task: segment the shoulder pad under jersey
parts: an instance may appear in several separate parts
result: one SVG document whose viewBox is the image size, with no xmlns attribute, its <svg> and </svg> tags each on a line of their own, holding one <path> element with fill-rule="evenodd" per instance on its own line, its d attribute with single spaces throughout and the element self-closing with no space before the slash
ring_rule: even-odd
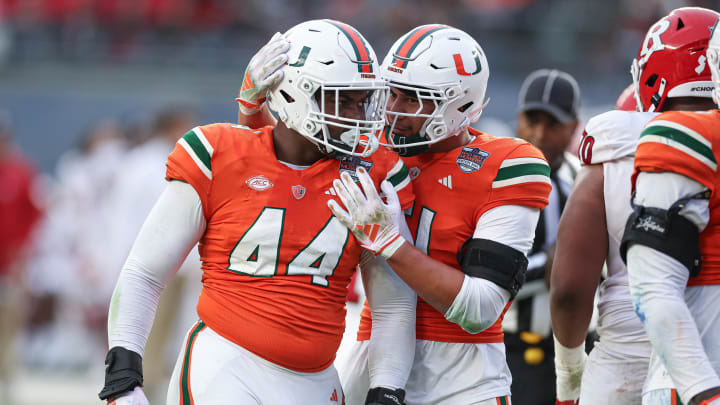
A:
<svg viewBox="0 0 720 405">
<path fill-rule="evenodd" d="M 658 114 L 645 112 L 633 112 L 614 110 L 597 115 L 590 119 L 586 125 L 578 152 L 578 156 L 582 164 L 598 164 L 634 155 L 639 137 L 645 124 Z"/>
</svg>

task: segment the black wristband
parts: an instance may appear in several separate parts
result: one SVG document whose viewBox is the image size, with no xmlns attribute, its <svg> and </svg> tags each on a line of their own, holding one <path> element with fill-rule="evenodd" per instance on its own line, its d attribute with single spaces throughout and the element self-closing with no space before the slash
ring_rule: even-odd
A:
<svg viewBox="0 0 720 405">
<path fill-rule="evenodd" d="M 114 397 L 118 395 L 129 391 L 133 389 L 137 386 L 142 386 L 143 382 L 142 367 L 142 359 L 140 355 L 134 352 L 121 347 L 113 347 L 108 353 L 105 360 L 106 369 L 105 374 L 105 384 L 102 390 L 99 394 L 99 398 L 103 400 Z"/>
<path fill-rule="evenodd" d="M 405 390 L 399 389 L 392 390 L 388 388 L 381 387 L 377 387 L 369 390 L 366 398 L 365 405 L 404 405 Z"/>
</svg>

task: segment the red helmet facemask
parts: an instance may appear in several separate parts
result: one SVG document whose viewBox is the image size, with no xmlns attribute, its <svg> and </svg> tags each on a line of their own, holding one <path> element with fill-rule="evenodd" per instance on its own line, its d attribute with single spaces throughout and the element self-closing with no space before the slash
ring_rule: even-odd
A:
<svg viewBox="0 0 720 405">
<path fill-rule="evenodd" d="M 717 12 L 699 7 L 686 7 L 674 10 L 651 26 L 631 66 L 635 99 L 639 111 L 660 111 L 667 97 L 712 97 L 713 86 L 706 56 L 706 51 L 712 28 L 720 16 Z"/>
</svg>

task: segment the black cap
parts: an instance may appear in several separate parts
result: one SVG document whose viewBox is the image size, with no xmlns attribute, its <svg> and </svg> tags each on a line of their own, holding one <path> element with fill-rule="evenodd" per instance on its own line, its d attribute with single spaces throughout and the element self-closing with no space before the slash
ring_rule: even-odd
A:
<svg viewBox="0 0 720 405">
<path fill-rule="evenodd" d="M 519 111 L 524 112 L 532 110 L 540 110 L 549 113 L 561 123 L 567 123 L 577 120 L 580 97 L 580 91 L 577 82 L 570 74 L 554 69 L 541 69 L 533 72 L 526 78 L 521 87 L 519 99 Z"/>
</svg>

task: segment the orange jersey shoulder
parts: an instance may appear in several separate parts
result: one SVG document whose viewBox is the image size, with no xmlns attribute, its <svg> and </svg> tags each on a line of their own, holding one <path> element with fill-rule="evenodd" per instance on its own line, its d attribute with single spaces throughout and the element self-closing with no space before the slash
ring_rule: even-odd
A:
<svg viewBox="0 0 720 405">
<path fill-rule="evenodd" d="M 720 124 L 720 114 L 718 110 L 707 112 L 694 112 L 672 111 L 661 114 L 647 124 L 642 133 L 639 141 L 635 159 L 635 177 L 639 171 L 659 172 L 669 171 L 684 175 L 697 181 L 714 191 L 714 180 L 717 170 L 717 162 L 720 155 L 720 144 L 716 129 Z"/>
<path fill-rule="evenodd" d="M 663 113 L 647 124 L 642 133 L 635 158 L 635 170 L 633 176 L 633 183 L 640 171 L 651 172 L 674 172 L 692 179 L 700 183 L 711 191 L 709 204 L 710 212 L 709 222 L 700 234 L 699 246 L 702 254 L 702 265 L 699 275 L 690 278 L 688 282 L 689 286 L 700 285 L 720 284 L 720 247 L 717 242 L 720 237 L 720 203 L 720 194 L 716 192 L 720 182 L 720 177 L 717 170 L 717 163 L 720 158 L 720 137 L 717 130 L 720 125 L 720 111 L 715 110 L 706 112 L 684 112 L 676 111 Z"/>
<path fill-rule="evenodd" d="M 271 126 L 256 131 L 240 125 L 225 123 L 219 123 L 196 127 L 189 131 L 177 142 L 166 163 L 166 179 L 183 181 L 190 184 L 197 192 L 202 202 L 206 218 L 210 215 L 209 197 L 214 175 L 226 161 L 233 160 L 238 156 L 227 156 L 239 151 L 247 151 L 251 145 L 244 147 L 232 148 L 244 140 L 255 141 L 259 139 L 258 135 L 264 131 L 272 131 Z"/>
<path fill-rule="evenodd" d="M 472 130 L 475 139 L 467 145 L 446 153 L 433 153 L 423 154 L 404 159 L 413 179 L 413 188 L 416 198 L 414 206 L 405 213 L 416 247 L 433 258 L 460 271 L 457 259 L 457 253 L 464 242 L 471 237 L 482 214 L 494 207 L 511 204 L 527 206 L 541 209 L 546 205 L 550 190 L 549 167 L 540 152 L 526 142 L 508 138 L 500 138 Z M 463 330 L 457 325 L 446 320 L 444 316 L 419 298 L 417 309 L 417 325 L 416 336 L 420 339 L 451 342 L 502 342 L 502 333 L 500 322 L 480 334 L 472 335 Z M 368 311 L 364 311 L 359 335 L 360 339 L 369 337 L 371 323 Z"/>
</svg>

